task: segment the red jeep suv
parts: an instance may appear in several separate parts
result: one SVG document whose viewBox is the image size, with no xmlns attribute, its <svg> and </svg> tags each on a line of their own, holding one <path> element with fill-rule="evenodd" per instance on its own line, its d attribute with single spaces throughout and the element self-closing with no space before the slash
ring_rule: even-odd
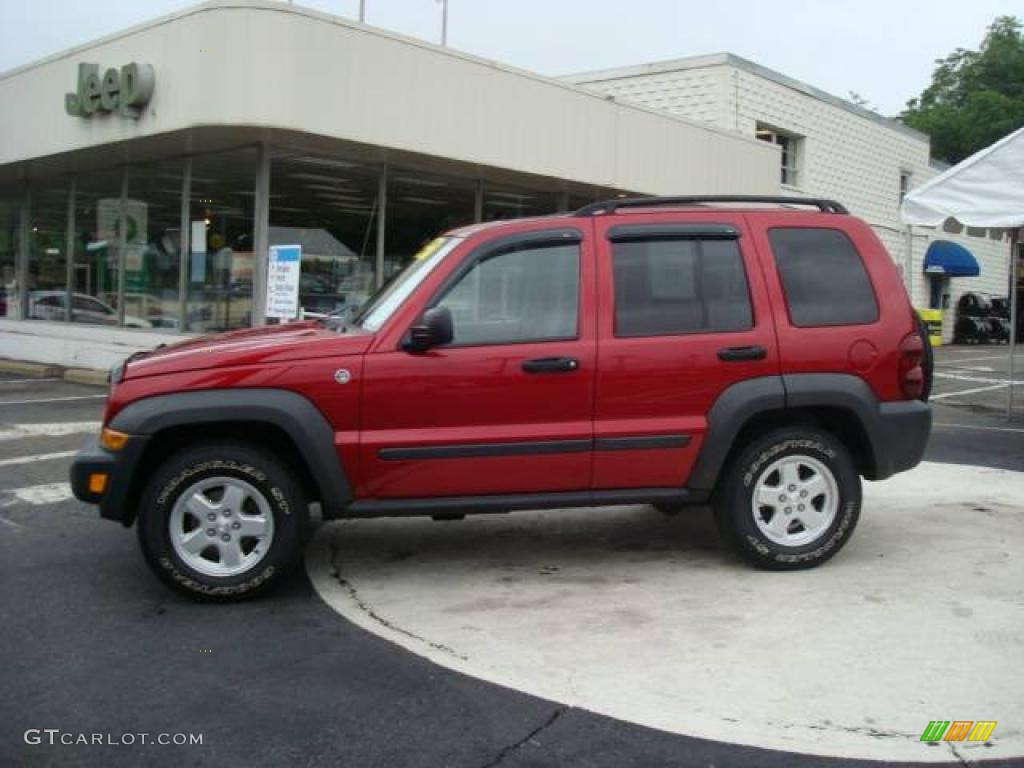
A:
<svg viewBox="0 0 1024 768">
<path fill-rule="evenodd" d="M 301 553 L 312 503 L 319 503 L 324 519 L 426 514 L 439 519 L 510 510 L 652 503 L 664 511 L 710 502 L 722 535 L 753 564 L 778 570 L 811 567 L 831 558 L 851 536 L 861 507 L 861 477 L 877 481 L 918 464 L 930 434 L 930 353 L 893 262 L 868 225 L 832 201 L 783 198 L 622 198 L 589 205 L 571 214 L 468 226 L 437 238 L 355 314 L 194 338 L 133 357 L 113 370 L 101 435 L 77 456 L 70 474 L 76 497 L 99 505 L 101 516 L 136 526 L 144 557 L 163 580 L 186 593 L 209 598 L 239 597 L 267 588 Z"/>
</svg>

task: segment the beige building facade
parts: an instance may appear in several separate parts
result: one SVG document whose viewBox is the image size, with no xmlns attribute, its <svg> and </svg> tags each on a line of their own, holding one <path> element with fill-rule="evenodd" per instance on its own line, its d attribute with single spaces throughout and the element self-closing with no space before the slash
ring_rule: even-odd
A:
<svg viewBox="0 0 1024 768">
<path fill-rule="evenodd" d="M 898 213 L 903 194 L 938 174 L 943 168 L 932 163 L 928 136 L 862 107 L 734 55 L 723 53 L 568 76 L 567 81 L 612 96 L 619 103 L 637 104 L 759 139 L 779 148 L 777 175 L 782 193 L 837 199 L 871 224 L 902 271 L 918 308 L 945 303 L 944 336 L 948 341 L 952 335 L 956 302 L 964 291 L 1008 295 L 1008 241 L 1003 231 L 914 228 L 911 241 Z M 977 259 L 981 273 L 976 277 L 935 278 L 924 273 L 924 258 L 930 244 L 938 240 L 953 241 L 967 248 Z"/>
<path fill-rule="evenodd" d="M 606 98 L 589 90 L 308 9 L 267 0 L 214 0 L 0 75 L 0 264 L 0 356 L 93 367 L 109 365 L 133 351 L 187 335 L 264 323 L 268 253 L 274 245 L 301 245 L 300 304 L 304 313 L 343 311 L 357 305 L 405 264 L 423 244 L 445 229 L 476 221 L 555 213 L 618 194 L 777 193 L 778 148 L 704 122 Z"/>
</svg>

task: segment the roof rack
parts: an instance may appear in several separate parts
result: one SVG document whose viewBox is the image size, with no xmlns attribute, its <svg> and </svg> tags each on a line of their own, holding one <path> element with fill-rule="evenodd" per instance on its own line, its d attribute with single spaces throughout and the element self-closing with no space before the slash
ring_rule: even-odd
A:
<svg viewBox="0 0 1024 768">
<path fill-rule="evenodd" d="M 823 213 L 848 214 L 846 207 L 836 201 L 825 199 L 778 196 L 733 195 L 712 195 L 710 196 L 670 196 L 621 198 L 595 202 L 582 207 L 574 212 L 574 216 L 589 216 L 613 213 L 622 208 L 655 207 L 678 205 L 697 205 L 707 203 L 771 203 L 786 206 L 793 205 L 816 207 Z"/>
</svg>

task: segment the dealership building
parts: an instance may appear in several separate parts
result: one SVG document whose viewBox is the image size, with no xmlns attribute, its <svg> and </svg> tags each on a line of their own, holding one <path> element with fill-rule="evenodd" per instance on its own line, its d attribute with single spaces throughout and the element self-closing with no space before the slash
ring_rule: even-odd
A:
<svg viewBox="0 0 1024 768">
<path fill-rule="evenodd" d="M 473 222 L 568 211 L 596 199 L 635 194 L 801 194 L 836 197 L 875 226 L 911 284 L 919 307 L 934 299 L 921 276 L 932 239 L 955 239 L 975 254 L 985 289 L 1006 293 L 1006 249 L 999 232 L 919 232 L 911 244 L 895 215 L 901 194 L 936 172 L 928 162 L 928 138 L 880 116 L 727 54 L 554 80 L 323 13 L 269 0 L 213 0 L 0 75 L 0 296 L 0 357 L 84 367 L 106 367 L 130 353 L 189 335 L 267 323 L 266 292 L 269 253 L 274 245 L 300 246 L 299 303 L 304 313 L 332 312 L 359 304 L 442 230 Z M 946 303 L 972 278 L 944 274 Z"/>
<path fill-rule="evenodd" d="M 303 8 L 261 0 L 214 0 L 0 75 L 0 206 L 0 356 L 86 367 L 105 367 L 132 351 L 198 333 L 265 323 L 267 256 L 272 245 L 301 245 L 300 305 L 309 312 L 335 311 L 361 302 L 437 233 L 470 222 L 559 212 L 617 194 L 777 193 L 778 148 L 731 131 L 607 98 L 585 89 Z"/>
<path fill-rule="evenodd" d="M 940 229 L 915 227 L 910 231 L 900 220 L 899 209 L 904 195 L 946 169 L 931 158 L 929 137 L 895 120 L 733 54 L 721 53 L 577 74 L 564 79 L 627 102 L 686 117 L 775 145 L 780 149 L 777 181 L 782 194 L 837 199 L 870 224 L 897 264 L 917 308 L 943 310 L 943 338 L 952 339 L 957 303 L 963 292 L 976 292 L 1006 296 L 1009 288 L 1009 236 L 1005 230 L 965 228 L 951 219 Z"/>
</svg>

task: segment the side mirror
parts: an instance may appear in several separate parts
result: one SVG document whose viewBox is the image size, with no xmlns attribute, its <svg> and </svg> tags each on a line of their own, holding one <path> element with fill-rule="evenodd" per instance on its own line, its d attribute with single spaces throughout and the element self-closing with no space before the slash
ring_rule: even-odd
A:
<svg viewBox="0 0 1024 768">
<path fill-rule="evenodd" d="M 422 352 L 434 347 L 450 343 L 453 339 L 453 322 L 450 310 L 443 306 L 437 306 L 425 311 L 419 322 L 411 327 L 408 339 L 404 346 L 408 351 Z"/>
</svg>

